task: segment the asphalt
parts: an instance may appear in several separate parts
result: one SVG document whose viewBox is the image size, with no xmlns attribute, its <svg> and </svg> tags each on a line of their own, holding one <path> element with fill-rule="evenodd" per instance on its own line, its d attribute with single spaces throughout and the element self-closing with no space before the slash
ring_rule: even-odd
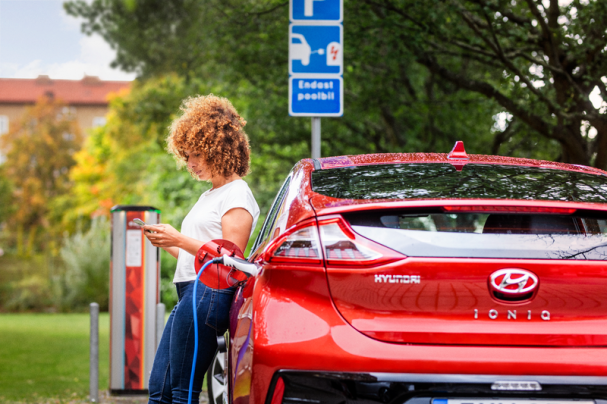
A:
<svg viewBox="0 0 607 404">
<path fill-rule="evenodd" d="M 148 400 L 148 396 L 109 396 L 108 391 L 100 392 L 100 399 L 99 404 L 147 404 Z M 208 404 L 208 398 L 206 392 L 203 392 L 200 396 L 199 404 Z"/>
</svg>

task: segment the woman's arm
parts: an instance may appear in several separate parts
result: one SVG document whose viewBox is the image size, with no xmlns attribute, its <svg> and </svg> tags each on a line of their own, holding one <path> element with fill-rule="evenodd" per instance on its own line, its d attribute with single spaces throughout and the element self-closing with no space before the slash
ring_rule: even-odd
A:
<svg viewBox="0 0 607 404">
<path fill-rule="evenodd" d="M 177 247 L 162 247 L 165 251 L 172 255 L 173 257 L 177 259 L 179 254 L 179 248 Z"/>
<path fill-rule="evenodd" d="M 234 208 L 225 213 L 222 219 L 222 231 L 223 239 L 228 240 L 236 244 L 244 254 L 249 238 L 253 222 L 253 217 L 245 208 Z"/>
<path fill-rule="evenodd" d="M 145 235 L 154 246 L 162 248 L 176 258 L 178 257 L 179 249 L 182 249 L 193 255 L 196 255 L 199 249 L 203 244 L 202 242 L 193 238 L 184 235 L 178 231 L 172 226 L 168 224 L 159 224 L 155 225 L 149 225 L 143 226 Z"/>
<path fill-rule="evenodd" d="M 147 225 L 143 227 L 146 236 L 154 246 L 162 248 L 177 259 L 180 248 L 195 256 L 203 243 L 200 241 L 184 235 L 168 224 L 159 224 L 157 225 Z M 234 243 L 244 252 L 246 248 L 251 230 L 253 218 L 247 210 L 242 208 L 235 208 L 228 211 L 222 218 L 222 238 Z"/>
</svg>

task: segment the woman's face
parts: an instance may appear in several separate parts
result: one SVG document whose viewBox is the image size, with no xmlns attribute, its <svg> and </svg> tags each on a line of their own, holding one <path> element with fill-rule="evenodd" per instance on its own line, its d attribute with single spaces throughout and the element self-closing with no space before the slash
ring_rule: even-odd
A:
<svg viewBox="0 0 607 404">
<path fill-rule="evenodd" d="M 196 151 L 188 150 L 185 153 L 187 157 L 187 166 L 189 171 L 200 180 L 205 181 L 210 181 L 212 177 L 210 170 L 208 166 L 204 160 L 202 153 Z"/>
</svg>

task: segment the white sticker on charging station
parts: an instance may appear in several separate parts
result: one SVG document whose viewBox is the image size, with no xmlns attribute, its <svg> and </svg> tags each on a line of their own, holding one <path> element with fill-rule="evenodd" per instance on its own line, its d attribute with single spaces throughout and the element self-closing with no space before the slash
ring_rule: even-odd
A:
<svg viewBox="0 0 607 404">
<path fill-rule="evenodd" d="M 126 266 L 133 267 L 140 267 L 142 264 L 142 234 L 141 230 L 127 230 L 126 239 Z"/>
</svg>

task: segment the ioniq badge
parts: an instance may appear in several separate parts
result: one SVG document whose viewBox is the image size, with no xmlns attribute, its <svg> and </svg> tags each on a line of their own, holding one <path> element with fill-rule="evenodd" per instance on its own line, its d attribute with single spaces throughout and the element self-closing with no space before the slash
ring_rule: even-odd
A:
<svg viewBox="0 0 607 404">
<path fill-rule="evenodd" d="M 491 290 L 512 299 L 522 298 L 527 297 L 535 291 L 539 284 L 539 280 L 537 276 L 528 270 L 512 268 L 507 268 L 496 271 L 490 275 L 489 284 Z"/>
</svg>

